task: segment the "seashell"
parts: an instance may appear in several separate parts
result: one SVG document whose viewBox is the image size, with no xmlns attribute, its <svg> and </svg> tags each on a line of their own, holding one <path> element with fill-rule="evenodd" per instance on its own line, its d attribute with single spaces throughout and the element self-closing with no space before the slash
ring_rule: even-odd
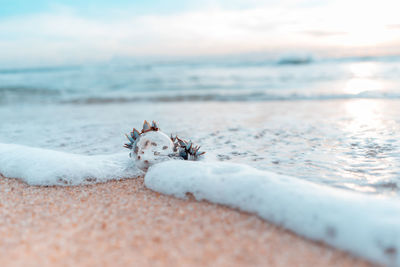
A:
<svg viewBox="0 0 400 267">
<path fill-rule="evenodd" d="M 124 144 L 124 147 L 131 150 L 129 155 L 136 163 L 137 167 L 145 170 L 152 165 L 158 162 L 170 159 L 178 158 L 186 160 L 198 160 L 198 158 L 206 153 L 199 151 L 200 146 L 196 146 L 190 141 L 188 142 L 176 136 L 175 137 L 171 135 L 169 137 L 164 133 L 160 131 L 157 123 L 153 120 L 151 126 L 145 119 L 142 131 L 140 132 L 134 128 L 130 134 L 126 136 L 131 143 Z"/>
</svg>

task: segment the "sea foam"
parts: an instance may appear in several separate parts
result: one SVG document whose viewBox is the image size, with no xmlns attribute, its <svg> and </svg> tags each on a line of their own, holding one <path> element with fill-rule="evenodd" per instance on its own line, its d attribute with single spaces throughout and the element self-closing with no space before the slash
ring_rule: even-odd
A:
<svg viewBox="0 0 400 267">
<path fill-rule="evenodd" d="M 312 183 L 307 181 L 292 177 L 255 169 L 246 165 L 227 163 L 222 163 L 175 161 L 169 161 L 152 166 L 145 177 L 145 183 L 147 187 L 153 190 L 181 198 L 185 198 L 188 192 L 192 193 L 197 200 L 207 200 L 214 203 L 223 204 L 245 211 L 255 213 L 262 218 L 291 230 L 298 234 L 314 240 L 319 240 L 376 262 L 392 265 L 400 265 L 400 260 L 398 254 L 400 250 L 400 203 L 398 198 L 391 199 L 375 196 L 362 194 Z"/>
<path fill-rule="evenodd" d="M 89 156 L 62 152 L 13 144 L 4 144 L 0 143 L 0 174 L 9 177 L 18 178 L 32 185 L 71 185 L 86 184 L 100 182 L 104 182 L 111 179 L 118 179 L 130 177 L 136 177 L 143 173 L 137 169 L 129 158 L 126 153 L 121 153 L 117 154 Z"/>
<path fill-rule="evenodd" d="M 313 240 L 318 240 L 376 262 L 391 265 L 400 265 L 400 259 L 398 255 L 400 248 L 400 203 L 398 197 L 388 198 L 381 196 L 368 195 L 317 184 L 297 178 L 259 170 L 246 165 L 232 163 L 212 162 L 209 157 L 205 161 L 195 162 L 191 161 L 173 160 L 152 165 L 145 176 L 145 185 L 152 190 L 182 198 L 189 192 L 198 200 L 206 200 L 256 214 L 262 218 Z M 19 145 L 0 143 L 0 172 L 3 176 L 18 178 L 32 185 L 74 185 L 104 182 L 108 180 L 133 177 L 143 174 L 125 153 L 91 156 L 68 153 Z"/>
</svg>

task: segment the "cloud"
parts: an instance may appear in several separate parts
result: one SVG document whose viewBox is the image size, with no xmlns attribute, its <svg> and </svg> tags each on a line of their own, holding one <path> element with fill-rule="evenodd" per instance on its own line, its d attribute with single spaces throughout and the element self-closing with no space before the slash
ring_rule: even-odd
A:
<svg viewBox="0 0 400 267">
<path fill-rule="evenodd" d="M 189 12 L 172 15 L 164 15 L 128 16 L 120 18 L 106 19 L 82 17 L 69 12 L 39 14 L 2 20 L 0 24 L 0 48 L 4 53 L 0 53 L 0 62 L 24 61 L 51 62 L 81 62 L 97 60 L 106 60 L 116 56 L 167 55 L 214 54 L 239 52 L 263 49 L 268 46 L 280 43 L 273 40 L 273 34 L 274 23 L 262 18 L 264 13 L 256 10 L 244 11 L 230 11 L 212 10 L 204 12 Z"/>
<path fill-rule="evenodd" d="M 329 36 L 344 35 L 348 33 L 344 32 L 337 32 L 331 31 L 315 30 L 311 30 L 309 31 L 305 31 L 304 33 L 312 36 L 319 37 L 325 37 Z"/>
<path fill-rule="evenodd" d="M 400 24 L 388 24 L 390 25 L 386 25 L 386 26 L 388 29 L 399 30 L 400 28 Z"/>
<path fill-rule="evenodd" d="M 369 7 L 368 12 L 359 12 L 355 20 L 353 11 L 357 8 L 347 4 L 325 5 L 312 5 L 310 1 L 303 1 L 301 8 L 286 0 L 283 5 L 276 1 L 271 4 L 265 3 L 257 7 L 252 6 L 245 9 L 224 9 L 219 6 L 209 7 L 195 11 L 191 10 L 177 13 L 150 15 L 152 14 L 132 15 L 129 9 L 118 12 L 114 10 L 110 16 L 85 16 L 71 8 L 59 8 L 50 12 L 17 17 L 4 18 L 0 22 L 0 65 L 13 64 L 25 65 L 50 64 L 76 64 L 109 60 L 115 57 L 127 57 L 168 55 L 173 56 L 204 55 L 257 52 L 264 51 L 274 53 L 298 51 L 334 51 L 339 46 L 342 52 L 347 48 L 352 51 L 363 47 L 369 51 L 372 47 L 399 47 L 400 38 L 392 35 L 385 25 L 396 25 L 397 13 L 384 12 L 382 16 L 371 17 L 374 6 Z M 394 48 L 389 51 L 398 51 Z"/>
</svg>

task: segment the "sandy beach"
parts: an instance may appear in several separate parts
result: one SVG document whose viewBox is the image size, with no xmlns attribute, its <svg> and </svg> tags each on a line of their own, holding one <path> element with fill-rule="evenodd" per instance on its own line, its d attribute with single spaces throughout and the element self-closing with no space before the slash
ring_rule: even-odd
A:
<svg viewBox="0 0 400 267">
<path fill-rule="evenodd" d="M 367 262 L 317 242 L 307 240 L 271 224 L 255 216 L 217 205 L 191 200 L 182 200 L 159 194 L 145 188 L 142 178 L 113 181 L 101 184 L 70 187 L 46 187 L 30 186 L 17 180 L 0 177 L 0 236 L 1 266 L 195 266 L 215 265 L 222 266 L 356 266 L 371 266 Z"/>
<path fill-rule="evenodd" d="M 291 266 L 400 266 L 400 19 L 398 13 L 400 1 L 309 1 L 229 1 L 223 0 L 201 1 L 113 1 L 19 0 L 0 3 L 0 267 L 107 266 Z"/>
</svg>

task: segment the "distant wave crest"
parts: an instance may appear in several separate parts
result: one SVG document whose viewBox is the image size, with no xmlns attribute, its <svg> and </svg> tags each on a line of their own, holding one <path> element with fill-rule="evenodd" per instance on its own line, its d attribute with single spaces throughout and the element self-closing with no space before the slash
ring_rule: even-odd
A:
<svg viewBox="0 0 400 267">
<path fill-rule="evenodd" d="M 233 91 L 225 92 L 212 91 L 200 92 L 193 92 L 189 91 L 183 92 L 171 92 L 165 93 L 161 92 L 145 93 L 140 93 L 136 92 L 107 95 L 83 94 L 63 94 L 58 91 L 49 90 L 38 88 L 0 88 L 0 103 L 5 104 L 12 104 L 17 102 L 34 104 L 47 103 L 78 104 L 99 104 L 116 103 L 139 102 L 204 102 L 211 101 L 238 102 L 242 101 L 246 102 L 263 101 L 299 101 L 306 100 L 311 101 L 343 99 L 400 99 L 400 93 L 390 92 L 391 93 L 375 92 L 369 92 L 367 91 L 356 94 L 308 94 L 306 93 L 302 94 L 298 92 L 294 93 L 274 93 L 258 91 L 250 92 Z"/>
</svg>

